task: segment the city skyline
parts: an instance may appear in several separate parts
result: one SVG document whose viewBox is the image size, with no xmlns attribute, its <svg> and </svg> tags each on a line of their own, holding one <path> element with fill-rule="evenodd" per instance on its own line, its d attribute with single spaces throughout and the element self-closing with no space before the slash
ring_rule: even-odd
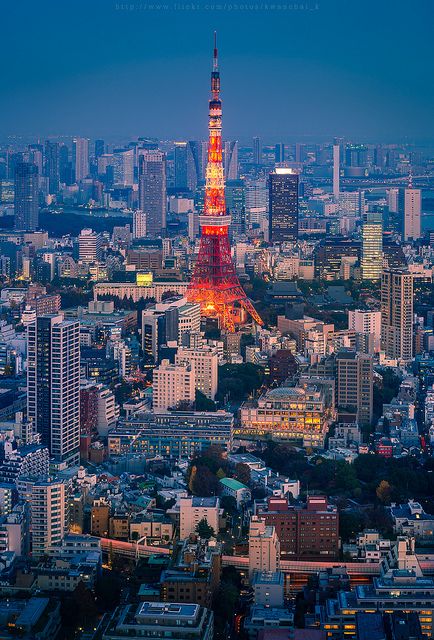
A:
<svg viewBox="0 0 434 640">
<path fill-rule="evenodd" d="M 228 139 L 244 139 L 256 135 L 272 140 L 294 136 L 344 136 L 382 141 L 433 141 L 434 133 L 431 116 L 434 94 L 428 79 L 433 72 L 432 31 L 428 2 L 420 1 L 410 14 L 404 1 L 395 3 L 393 13 L 385 6 L 349 6 L 339 0 L 303 4 L 304 9 L 284 9 L 215 11 L 202 8 L 187 10 L 186 5 L 168 4 L 166 10 L 144 10 L 149 6 L 93 3 L 85 8 L 80 0 L 70 14 L 60 7 L 49 13 L 50 1 L 35 6 L 25 3 L 31 31 L 23 24 L 19 53 L 13 47 L 13 30 L 5 35 L 6 60 L 0 114 L 5 135 L 131 136 L 152 135 L 162 138 L 204 138 L 207 129 L 203 111 L 207 98 L 203 80 L 208 74 L 207 52 L 214 28 L 218 30 L 225 76 L 225 128 Z M 34 38 L 49 16 L 50 38 Z M 6 7 L 6 20 L 14 25 L 18 18 L 12 5 Z M 176 117 L 171 117 L 176 93 L 184 97 L 176 102 Z"/>
</svg>

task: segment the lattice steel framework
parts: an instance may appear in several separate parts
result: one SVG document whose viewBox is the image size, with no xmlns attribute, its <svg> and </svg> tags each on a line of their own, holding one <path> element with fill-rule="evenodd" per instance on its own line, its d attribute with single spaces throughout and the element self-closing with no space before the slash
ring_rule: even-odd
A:
<svg viewBox="0 0 434 640">
<path fill-rule="evenodd" d="M 218 65 L 216 38 L 214 44 L 213 69 L 211 75 L 211 99 L 209 103 L 209 138 L 207 162 L 204 213 L 199 219 L 201 234 L 199 253 L 187 294 L 188 301 L 201 303 L 201 314 L 219 318 L 220 326 L 229 331 L 235 331 L 235 325 L 241 318 L 241 308 L 247 312 L 255 322 L 262 325 L 262 321 L 240 284 L 232 259 L 228 230 L 231 221 L 230 216 L 226 211 L 222 154 L 222 107 L 220 97 L 220 75 Z"/>
</svg>

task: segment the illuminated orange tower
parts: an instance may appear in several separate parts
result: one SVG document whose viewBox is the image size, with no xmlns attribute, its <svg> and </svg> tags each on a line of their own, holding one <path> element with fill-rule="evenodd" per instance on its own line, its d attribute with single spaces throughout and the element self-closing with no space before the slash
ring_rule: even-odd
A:
<svg viewBox="0 0 434 640">
<path fill-rule="evenodd" d="M 219 318 L 221 328 L 234 332 L 235 325 L 239 320 L 241 307 L 249 314 L 257 324 L 263 323 L 240 284 L 232 259 L 228 230 L 231 220 L 226 210 L 222 156 L 222 107 L 220 97 L 220 79 L 215 35 L 213 63 L 213 69 L 211 75 L 211 99 L 209 103 L 209 137 L 204 208 L 204 212 L 199 219 L 201 234 L 199 253 L 187 294 L 188 301 L 201 303 L 201 314 Z"/>
</svg>

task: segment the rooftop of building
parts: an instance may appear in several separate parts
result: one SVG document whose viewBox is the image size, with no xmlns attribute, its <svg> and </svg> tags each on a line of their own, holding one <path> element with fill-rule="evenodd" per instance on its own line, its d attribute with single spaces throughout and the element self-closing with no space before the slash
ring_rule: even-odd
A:
<svg viewBox="0 0 434 640">
<path fill-rule="evenodd" d="M 220 481 L 221 484 L 226 487 L 234 491 L 243 490 L 248 490 L 248 487 L 244 484 L 233 478 L 222 478 Z"/>
</svg>

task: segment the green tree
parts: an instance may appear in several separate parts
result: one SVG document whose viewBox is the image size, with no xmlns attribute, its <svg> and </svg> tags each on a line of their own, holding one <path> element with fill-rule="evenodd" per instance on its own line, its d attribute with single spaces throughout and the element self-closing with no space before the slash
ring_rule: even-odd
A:
<svg viewBox="0 0 434 640">
<path fill-rule="evenodd" d="M 216 412 L 216 404 L 204 394 L 200 390 L 196 389 L 195 396 L 195 410 L 199 411 Z"/>
<path fill-rule="evenodd" d="M 206 539 L 208 539 L 215 536 L 214 528 L 210 526 L 205 518 L 202 518 L 197 525 L 195 530 L 201 538 Z"/>
</svg>

